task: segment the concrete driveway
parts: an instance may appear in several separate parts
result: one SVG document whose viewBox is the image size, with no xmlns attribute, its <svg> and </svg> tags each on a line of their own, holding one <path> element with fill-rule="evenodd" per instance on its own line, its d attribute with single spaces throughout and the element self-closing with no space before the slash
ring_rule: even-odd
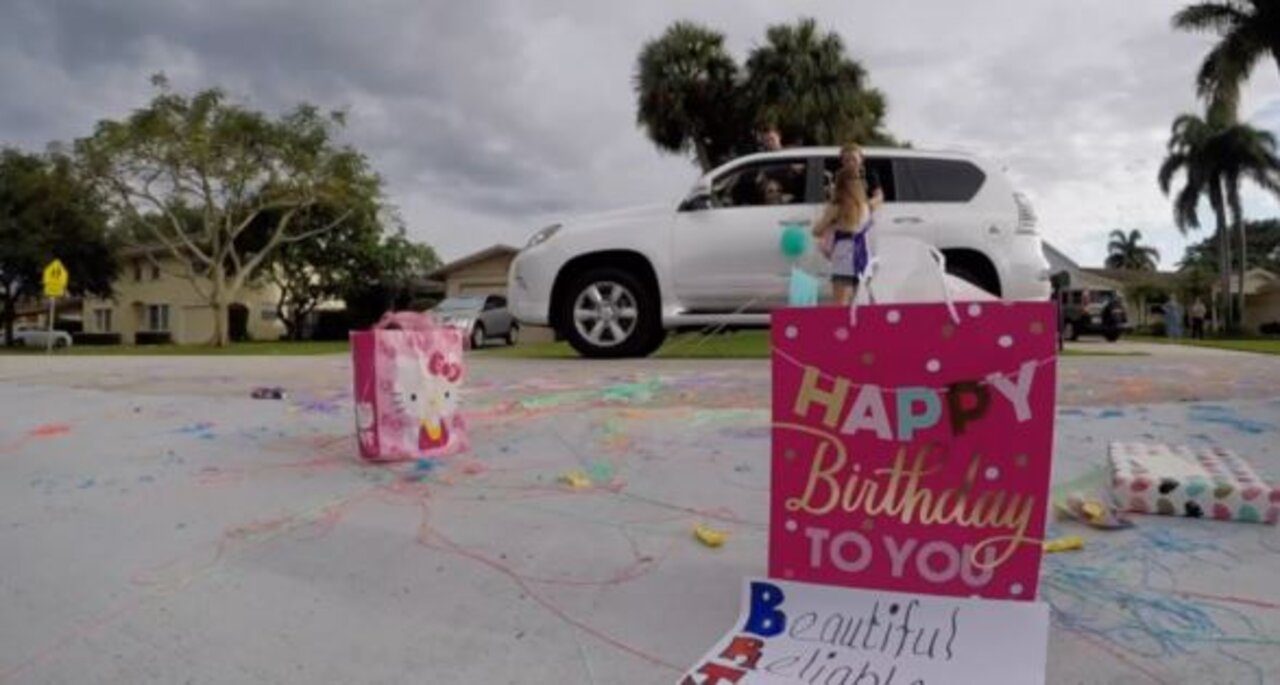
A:
<svg viewBox="0 0 1280 685">
<path fill-rule="evenodd" d="M 734 620 L 741 576 L 764 573 L 767 510 L 769 373 L 767 362 L 650 361 L 610 363 L 474 360 L 467 398 L 474 442 L 472 454 L 426 468 L 364 466 L 353 458 L 349 362 L 341 357 L 282 358 L 0 357 L 0 654 L 0 683 L 672 683 Z M 1055 532 L 1085 535 L 1085 551 L 1047 557 L 1040 596 L 1054 606 L 1049 683 L 1264 683 L 1280 672 L 1280 540 L 1274 527 L 1146 517 L 1130 532 L 1098 533 L 1063 523 Z M 1054 483 L 1060 490 L 1100 485 L 1107 441 L 1122 438 L 1228 446 L 1251 458 L 1263 473 L 1280 476 L 1280 358 L 1153 346 L 1146 357 L 1070 357 L 1062 360 Z M 697 522 L 729 531 L 729 542 L 717 551 L 700 546 L 690 534 Z M 291 392 L 287 401 L 249 399 L 255 385 L 282 385 Z M 589 473 L 593 487 L 573 491 L 556 480 L 570 469 Z"/>
</svg>

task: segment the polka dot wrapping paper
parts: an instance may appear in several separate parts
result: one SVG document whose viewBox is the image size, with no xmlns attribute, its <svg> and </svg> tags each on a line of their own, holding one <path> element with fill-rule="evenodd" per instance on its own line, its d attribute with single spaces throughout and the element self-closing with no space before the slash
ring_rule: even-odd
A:
<svg viewBox="0 0 1280 685">
<path fill-rule="evenodd" d="M 854 319 L 847 308 L 794 308 L 775 311 L 772 322 L 773 417 L 769 572 L 778 579 L 925 594 L 1035 600 L 1048 506 L 1056 381 L 1056 318 L 1052 303 L 956 303 L 957 321 L 942 303 L 860 306 Z"/>
<path fill-rule="evenodd" d="M 1194 448 L 1154 443 L 1117 442 L 1110 445 L 1109 456 L 1112 474 L 1112 496 L 1121 507 L 1134 512 L 1244 522 L 1276 524 L 1280 519 L 1280 485 L 1265 482 L 1246 461 L 1230 450 L 1217 447 Z"/>
</svg>

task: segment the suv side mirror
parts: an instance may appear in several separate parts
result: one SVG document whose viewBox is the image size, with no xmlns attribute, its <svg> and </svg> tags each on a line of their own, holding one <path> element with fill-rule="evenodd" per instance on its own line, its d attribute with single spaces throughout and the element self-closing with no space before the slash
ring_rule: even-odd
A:
<svg viewBox="0 0 1280 685">
<path fill-rule="evenodd" d="M 712 199 L 709 191 L 705 189 L 699 189 L 683 201 L 679 207 L 679 211 L 699 211 L 709 209 L 713 207 Z"/>
</svg>

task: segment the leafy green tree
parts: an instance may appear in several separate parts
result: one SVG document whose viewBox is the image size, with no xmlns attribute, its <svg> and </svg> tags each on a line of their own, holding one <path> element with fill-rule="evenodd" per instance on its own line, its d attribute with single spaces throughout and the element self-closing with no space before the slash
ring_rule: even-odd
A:
<svg viewBox="0 0 1280 685">
<path fill-rule="evenodd" d="M 307 318 L 324 302 L 339 299 L 364 275 L 363 269 L 369 261 L 366 256 L 370 251 L 378 249 L 382 229 L 376 218 L 376 207 L 367 207 L 349 211 L 328 205 L 316 205 L 299 214 L 295 220 L 300 230 L 310 230 L 335 224 L 332 230 L 322 231 L 306 239 L 279 245 L 262 271 L 264 280 L 278 289 L 277 314 L 286 329 L 286 337 L 293 340 L 303 339 Z M 264 236 L 279 220 L 279 210 L 271 210 L 260 217 L 263 228 L 257 233 Z"/>
<path fill-rule="evenodd" d="M 17 303 L 21 300 L 40 298 L 43 293 L 43 268 L 55 258 L 62 261 L 69 273 L 68 291 L 73 295 L 109 296 L 117 267 L 106 231 L 107 220 L 98 196 L 78 174 L 70 159 L 55 153 L 42 155 L 25 153 L 14 149 L 0 150 L 0 305 L 0 322 L 3 326 L 5 344 L 11 344 Z"/>
<path fill-rule="evenodd" d="M 345 285 L 343 297 L 347 305 L 349 325 L 354 328 L 365 328 L 374 323 L 385 312 L 394 308 L 405 308 L 411 306 L 415 292 L 426 280 L 426 276 L 440 266 L 440 260 L 431 246 L 410 240 L 402 227 L 397 227 L 374 243 L 361 248 L 353 278 Z"/>
<path fill-rule="evenodd" d="M 1188 6 L 1174 16 L 1173 23 L 1176 28 L 1188 31 L 1216 33 L 1221 38 L 1205 58 L 1197 76 L 1197 83 L 1200 94 L 1211 99 L 1233 103 L 1238 102 L 1241 86 L 1250 76 L 1258 62 L 1270 56 L 1280 70 L 1280 3 L 1275 0 L 1212 0 Z"/>
<path fill-rule="evenodd" d="M 634 82 L 637 98 L 637 122 L 659 149 L 667 152 L 692 155 L 704 172 L 739 153 L 749 144 L 751 134 L 750 115 L 742 111 L 744 105 L 739 94 L 739 69 L 725 47 L 725 39 L 721 33 L 690 22 L 675 22 L 661 37 L 646 44 L 640 52 Z"/>
<path fill-rule="evenodd" d="M 847 55 L 843 40 L 834 32 L 822 33 L 813 19 L 802 19 L 794 25 L 775 25 L 767 30 L 765 43 L 752 50 L 746 62 L 746 97 L 756 109 L 756 116 L 777 126 L 784 139 L 799 144 L 836 145 L 851 141 L 876 145 L 893 144 L 893 138 L 883 129 L 887 103 L 881 92 L 867 87 L 867 73 L 864 67 Z"/>
<path fill-rule="evenodd" d="M 1274 270 L 1280 269 L 1280 219 L 1269 219 L 1257 221 L 1246 221 L 1247 248 L 1246 252 L 1247 260 L 1246 269 L 1259 268 Z M 1206 239 L 1188 246 L 1181 265 L 1203 267 L 1216 271 L 1220 248 L 1214 240 Z"/>
<path fill-rule="evenodd" d="M 222 90 L 208 89 L 188 97 L 171 91 L 162 75 L 152 78 L 159 91 L 147 105 L 120 121 L 101 121 L 92 136 L 77 141 L 75 152 L 118 220 L 142 228 L 149 246 L 160 246 L 183 267 L 183 274 L 214 311 L 214 344 L 228 344 L 227 310 L 244 286 L 282 245 L 303 241 L 336 228 L 347 216 L 341 215 L 328 225 L 303 227 L 299 215 L 318 205 L 353 206 L 377 195 L 380 183 L 361 154 L 351 147 L 339 145 L 334 138 L 345 117 L 338 113 L 325 114 L 308 104 L 275 118 L 229 102 Z M 261 245 L 247 250 L 241 237 L 266 212 L 280 213 Z"/>
<path fill-rule="evenodd" d="M 637 123 L 661 151 L 691 155 L 704 172 L 756 148 L 755 132 L 765 126 L 776 126 L 787 144 L 841 144 L 849 141 L 882 145 L 898 144 L 884 129 L 886 102 L 882 92 L 867 87 L 866 69 L 847 55 L 843 41 L 835 32 L 822 33 L 813 19 L 804 19 L 793 25 L 779 25 L 768 28 L 765 43 L 751 51 L 742 69 L 728 52 L 721 32 L 690 22 L 675 22 L 662 36 L 645 44 L 638 57 L 634 83 L 637 99 Z"/>
<path fill-rule="evenodd" d="M 1134 229 L 1127 233 L 1122 230 L 1114 230 L 1110 235 L 1106 264 L 1107 268 L 1146 271 L 1156 271 L 1160 257 L 1159 251 L 1155 248 L 1141 244 L 1142 238 L 1141 231 Z"/>
</svg>

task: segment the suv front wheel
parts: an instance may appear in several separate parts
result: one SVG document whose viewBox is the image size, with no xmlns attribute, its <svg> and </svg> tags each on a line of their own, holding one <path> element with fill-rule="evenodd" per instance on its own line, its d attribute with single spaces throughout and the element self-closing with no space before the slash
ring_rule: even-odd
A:
<svg viewBox="0 0 1280 685">
<path fill-rule="evenodd" d="M 646 284 L 627 271 L 611 267 L 590 269 L 574 279 L 557 305 L 560 309 L 558 320 L 561 332 L 575 350 L 584 356 L 598 358 L 616 358 L 642 356 L 652 353 L 663 337 L 657 298 Z"/>
</svg>

